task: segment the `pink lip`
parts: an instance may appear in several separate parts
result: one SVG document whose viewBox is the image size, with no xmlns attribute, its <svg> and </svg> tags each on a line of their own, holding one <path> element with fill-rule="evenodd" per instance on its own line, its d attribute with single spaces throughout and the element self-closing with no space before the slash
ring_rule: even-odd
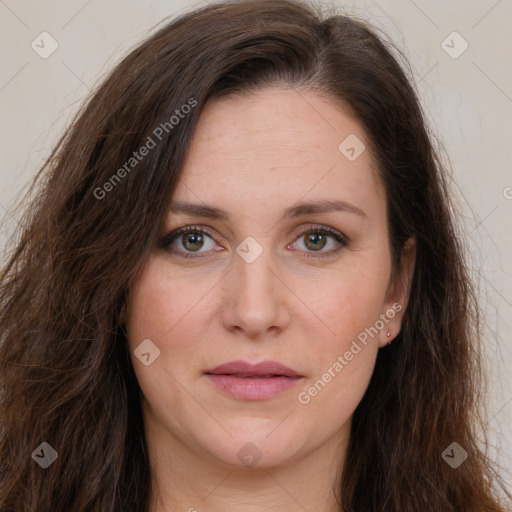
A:
<svg viewBox="0 0 512 512">
<path fill-rule="evenodd" d="M 232 361 L 205 372 L 210 381 L 221 391 L 235 398 L 250 400 L 260 400 L 272 397 L 296 385 L 296 384 L 303 377 L 293 370 L 279 363 L 272 361 L 268 361 L 253 365 L 244 361 Z"/>
</svg>

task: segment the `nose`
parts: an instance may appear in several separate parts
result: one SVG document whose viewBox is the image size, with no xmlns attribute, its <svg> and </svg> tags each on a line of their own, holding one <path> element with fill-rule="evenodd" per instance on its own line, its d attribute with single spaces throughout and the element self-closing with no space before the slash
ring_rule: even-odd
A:
<svg viewBox="0 0 512 512">
<path fill-rule="evenodd" d="M 271 259 L 268 255 L 268 251 L 264 251 L 255 262 L 249 263 L 237 255 L 234 256 L 233 269 L 224 281 L 222 293 L 222 321 L 225 328 L 234 333 L 243 333 L 251 339 L 277 334 L 285 329 L 290 324 L 289 297 L 289 291 L 276 271 L 271 268 Z"/>
</svg>

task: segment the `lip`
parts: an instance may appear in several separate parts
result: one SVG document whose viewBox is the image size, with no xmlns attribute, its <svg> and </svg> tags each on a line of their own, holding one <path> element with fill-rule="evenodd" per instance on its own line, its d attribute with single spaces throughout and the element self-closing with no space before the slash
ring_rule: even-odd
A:
<svg viewBox="0 0 512 512">
<path fill-rule="evenodd" d="M 263 400 L 273 397 L 295 386 L 303 377 L 297 372 L 275 361 L 265 361 L 254 365 L 241 360 L 226 363 L 205 372 L 209 380 L 222 392 L 234 398 L 245 400 Z"/>
<path fill-rule="evenodd" d="M 299 373 L 275 361 L 266 361 L 256 364 L 252 364 L 241 360 L 237 360 L 222 364 L 210 370 L 208 370 L 204 373 L 218 375 L 240 375 L 244 377 L 250 377 L 272 375 L 291 377 L 303 377 Z"/>
</svg>

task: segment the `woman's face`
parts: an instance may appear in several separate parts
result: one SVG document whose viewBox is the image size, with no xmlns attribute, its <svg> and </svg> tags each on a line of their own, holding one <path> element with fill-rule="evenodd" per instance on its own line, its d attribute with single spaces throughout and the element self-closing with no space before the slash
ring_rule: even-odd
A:
<svg viewBox="0 0 512 512">
<path fill-rule="evenodd" d="M 191 231 L 167 237 L 168 246 L 154 249 L 132 294 L 127 326 L 133 366 L 144 396 L 143 407 L 147 432 L 163 451 L 178 446 L 202 458 L 238 466 L 268 467 L 293 463 L 324 447 L 347 443 L 352 415 L 370 381 L 378 349 L 397 336 L 405 307 L 409 274 L 393 286 L 384 190 L 376 175 L 376 164 L 368 152 L 366 135 L 358 121 L 316 93 L 272 88 L 242 97 L 229 97 L 209 103 L 203 111 L 183 173 L 172 200 L 175 208 L 169 212 L 162 237 L 187 226 Z M 250 369 L 236 364 L 215 370 L 218 366 L 241 361 L 251 365 L 271 361 L 271 366 Z M 276 362 L 288 368 L 294 374 L 275 366 Z"/>
</svg>

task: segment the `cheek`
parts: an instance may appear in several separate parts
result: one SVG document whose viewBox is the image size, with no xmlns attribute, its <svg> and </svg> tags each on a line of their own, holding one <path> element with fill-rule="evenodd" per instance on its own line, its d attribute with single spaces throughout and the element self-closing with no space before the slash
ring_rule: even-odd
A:
<svg viewBox="0 0 512 512">
<path fill-rule="evenodd" d="M 313 408 L 318 408 L 335 422 L 340 419 L 340 413 L 345 421 L 353 411 L 363 396 L 372 375 L 378 349 L 378 344 L 375 326 L 381 314 L 387 286 L 387 273 L 377 265 L 368 264 L 359 266 L 351 264 L 350 271 L 341 271 L 317 281 L 316 286 L 304 285 L 301 292 L 306 297 L 317 319 L 321 319 L 326 334 L 309 337 L 309 360 L 314 371 L 303 389 L 302 403 L 314 403 Z"/>
<path fill-rule="evenodd" d="M 382 301 L 370 287 L 351 279 L 333 284 L 322 294 L 310 296 L 317 306 L 316 313 L 329 328 L 329 335 L 310 338 L 308 349 L 310 368 L 314 369 L 301 390 L 298 400 L 304 407 L 305 421 L 322 416 L 325 425 L 333 431 L 348 420 L 361 400 L 369 384 L 375 364 L 378 348 L 377 338 L 370 329 L 379 317 L 381 311 Z M 347 286 L 348 282 L 355 286 Z"/>
<path fill-rule="evenodd" d="M 154 258 L 148 264 L 132 294 L 127 320 L 128 341 L 133 365 L 137 380 L 146 400 L 145 405 L 150 413 L 160 418 L 165 418 L 165 423 L 186 436 L 185 427 L 181 424 L 187 418 L 200 416 L 201 410 L 184 390 L 195 393 L 190 384 L 192 374 L 196 369 L 199 376 L 201 351 L 201 341 L 204 337 L 204 324 L 201 320 L 207 300 L 208 287 L 200 286 L 196 287 L 185 279 L 168 276 L 169 272 Z M 134 350 L 145 339 L 151 340 L 160 350 L 158 357 L 148 366 L 142 364 L 134 354 Z"/>
<path fill-rule="evenodd" d="M 178 375 L 184 367 L 190 367 L 193 358 L 197 358 L 201 336 L 205 327 L 205 322 L 200 321 L 208 304 L 208 283 L 168 275 L 168 272 L 155 257 L 148 265 L 132 294 L 127 324 L 129 343 L 132 355 L 135 348 L 145 339 L 150 339 L 160 350 L 160 354 L 153 365 L 165 368 L 171 368 Z M 135 368 L 141 366 L 134 361 Z"/>
<path fill-rule="evenodd" d="M 367 265 L 358 267 L 354 265 L 347 265 L 347 269 L 324 275 L 320 279 L 304 281 L 301 287 L 297 289 L 297 295 L 307 298 L 306 303 L 316 319 L 317 324 L 319 319 L 323 325 L 322 330 L 326 335 L 326 347 L 330 350 L 341 350 L 362 332 L 375 324 L 382 312 L 388 281 L 388 275 L 385 270 Z"/>
</svg>

